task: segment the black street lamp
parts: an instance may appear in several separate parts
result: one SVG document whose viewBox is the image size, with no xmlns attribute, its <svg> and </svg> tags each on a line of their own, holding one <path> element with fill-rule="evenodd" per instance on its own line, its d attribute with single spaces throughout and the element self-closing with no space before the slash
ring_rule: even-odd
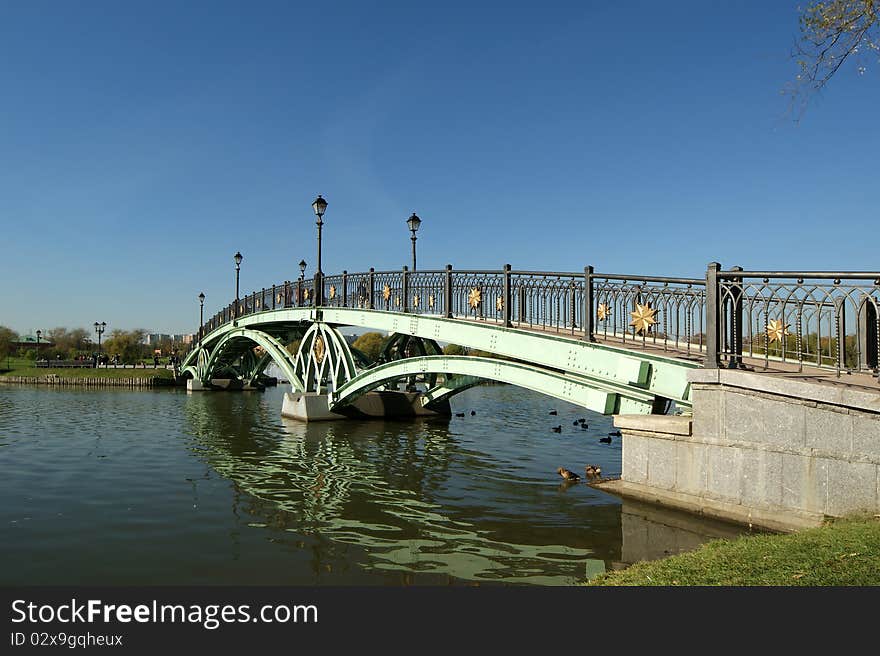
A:
<svg viewBox="0 0 880 656">
<path fill-rule="evenodd" d="M 38 362 L 39 360 L 40 340 L 42 335 L 42 331 L 38 329 L 36 332 L 37 341 L 36 346 L 36 358 L 35 362 Z"/>
<path fill-rule="evenodd" d="M 416 271 L 416 233 L 421 225 L 421 220 L 414 212 L 407 220 L 408 227 L 412 234 L 411 238 L 412 244 L 412 270 Z"/>
<path fill-rule="evenodd" d="M 317 218 L 316 220 L 318 239 L 317 244 L 318 248 L 317 255 L 317 269 L 315 275 L 315 307 L 322 305 L 323 299 L 322 265 L 321 252 L 321 240 L 323 221 L 323 216 L 326 210 L 327 202 L 320 194 L 312 203 L 312 207 Z"/>
<path fill-rule="evenodd" d="M 238 250 L 234 256 L 234 260 L 236 269 L 236 277 L 235 300 L 235 307 L 234 316 L 237 318 L 239 311 L 239 285 L 240 267 L 243 257 Z"/>
<path fill-rule="evenodd" d="M 101 353 L 101 338 L 106 328 L 106 322 L 94 322 L 95 331 L 98 336 L 98 341 L 99 353 Z"/>
<path fill-rule="evenodd" d="M 204 293 L 200 293 L 198 297 L 200 304 L 200 324 L 198 344 L 200 348 L 202 344 L 203 326 L 203 310 L 205 297 Z"/>
<path fill-rule="evenodd" d="M 304 280 L 304 275 L 307 265 L 307 264 L 304 259 L 299 262 L 299 266 L 301 273 L 300 280 Z"/>
</svg>

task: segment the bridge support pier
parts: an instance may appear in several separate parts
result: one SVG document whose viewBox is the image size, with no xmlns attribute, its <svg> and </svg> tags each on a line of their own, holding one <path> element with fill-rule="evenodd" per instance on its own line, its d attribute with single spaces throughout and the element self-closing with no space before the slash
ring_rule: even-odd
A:
<svg viewBox="0 0 880 656">
<path fill-rule="evenodd" d="M 239 379 L 211 379 L 209 386 L 196 379 L 187 379 L 187 392 L 206 391 L 216 391 L 220 390 L 227 391 L 263 391 L 264 385 L 251 385 Z"/>
<path fill-rule="evenodd" d="M 405 392 L 385 390 L 369 392 L 357 398 L 350 404 L 334 410 L 330 409 L 330 395 L 311 392 L 299 392 L 285 393 L 282 408 L 282 416 L 307 422 L 349 419 L 436 417 L 451 416 L 451 410 L 448 401 L 432 403 L 432 409 L 422 406 L 422 392 Z"/>
<path fill-rule="evenodd" d="M 795 378 L 778 377 L 735 370 L 692 370 L 693 417 L 615 415 L 615 425 L 621 429 L 623 442 L 622 479 L 600 483 L 596 486 L 612 493 L 728 520 L 778 530 L 790 530 L 817 525 L 827 516 L 839 517 L 856 511 L 880 513 L 880 393 L 870 388 L 848 388 Z"/>
<path fill-rule="evenodd" d="M 212 389 L 204 385 L 200 380 L 193 378 L 189 378 L 186 382 L 187 392 L 202 391 L 209 391 Z"/>
</svg>

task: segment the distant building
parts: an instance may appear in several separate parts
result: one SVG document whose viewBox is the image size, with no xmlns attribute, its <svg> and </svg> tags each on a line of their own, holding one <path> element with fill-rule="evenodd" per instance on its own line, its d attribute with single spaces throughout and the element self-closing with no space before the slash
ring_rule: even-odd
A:
<svg viewBox="0 0 880 656">
<path fill-rule="evenodd" d="M 53 347 L 55 343 L 42 336 L 38 342 L 36 335 L 20 335 L 17 341 L 10 342 L 10 346 L 17 348 L 36 348 L 38 344 L 40 348 L 47 347 Z"/>
<path fill-rule="evenodd" d="M 144 343 L 154 348 L 163 342 L 170 342 L 173 344 L 191 344 L 195 336 L 192 334 L 176 334 L 150 333 L 144 337 Z"/>
</svg>

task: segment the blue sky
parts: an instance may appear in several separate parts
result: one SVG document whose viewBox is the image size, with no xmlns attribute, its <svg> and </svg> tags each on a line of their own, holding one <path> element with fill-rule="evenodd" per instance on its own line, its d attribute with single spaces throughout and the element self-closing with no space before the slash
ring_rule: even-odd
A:
<svg viewBox="0 0 880 656">
<path fill-rule="evenodd" d="M 796 123 L 780 91 L 798 72 L 788 55 L 797 33 L 797 2 L 745 2 L 319 3 L 269 2 L 0 2 L 0 221 L 3 237 L 0 323 L 21 332 L 105 321 L 112 327 L 183 333 L 198 326 L 198 292 L 207 294 L 206 315 L 234 296 L 234 252 L 243 252 L 242 287 L 246 291 L 298 276 L 297 261 L 317 259 L 311 202 L 318 192 L 328 198 L 323 255 L 325 273 L 401 267 L 410 258 L 406 218 L 415 210 L 423 220 L 418 243 L 420 268 L 499 268 L 580 270 L 588 263 L 605 272 L 701 276 L 711 260 L 756 269 L 877 269 L 878 71 L 845 67 Z"/>
</svg>

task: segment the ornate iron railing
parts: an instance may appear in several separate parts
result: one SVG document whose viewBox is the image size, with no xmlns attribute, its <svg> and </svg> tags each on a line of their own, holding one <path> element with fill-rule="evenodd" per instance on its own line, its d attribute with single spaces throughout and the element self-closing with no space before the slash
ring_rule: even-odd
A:
<svg viewBox="0 0 880 656">
<path fill-rule="evenodd" d="M 834 369 L 839 374 L 843 371 L 876 371 L 880 341 L 880 272 L 777 272 L 734 270 L 719 272 L 719 326 L 721 338 L 721 353 L 736 365 L 746 357 L 762 360 L 767 368 L 771 361 L 795 364 L 801 372 L 805 365 Z"/>
<path fill-rule="evenodd" d="M 422 270 L 407 273 L 408 306 L 411 312 L 422 314 L 428 314 L 442 316 L 446 316 L 449 309 L 445 292 L 447 270 Z"/>
<path fill-rule="evenodd" d="M 509 264 L 498 270 L 427 270 L 366 271 L 288 281 L 247 295 L 225 307 L 204 322 L 201 336 L 244 315 L 283 308 L 314 306 L 320 295 L 322 307 L 344 307 L 432 315 L 573 335 L 592 341 L 597 339 L 660 349 L 683 357 L 702 358 L 707 368 L 784 365 L 802 370 L 805 365 L 837 371 L 877 371 L 880 346 L 880 272 L 772 272 L 724 270 L 716 263 L 711 263 L 704 278 L 680 278 L 597 273 L 589 266 L 581 273 L 513 270 Z"/>
<path fill-rule="evenodd" d="M 582 275 L 562 272 L 518 271 L 510 273 L 510 285 L 511 319 L 520 327 L 537 328 L 573 334 L 584 327 L 584 290 L 586 281 Z"/>
<path fill-rule="evenodd" d="M 706 315 L 706 280 L 697 279 L 655 277 L 588 273 L 592 285 L 594 327 L 593 334 L 605 338 L 614 337 L 624 342 L 634 341 L 668 350 L 698 354 L 704 350 Z"/>
</svg>

